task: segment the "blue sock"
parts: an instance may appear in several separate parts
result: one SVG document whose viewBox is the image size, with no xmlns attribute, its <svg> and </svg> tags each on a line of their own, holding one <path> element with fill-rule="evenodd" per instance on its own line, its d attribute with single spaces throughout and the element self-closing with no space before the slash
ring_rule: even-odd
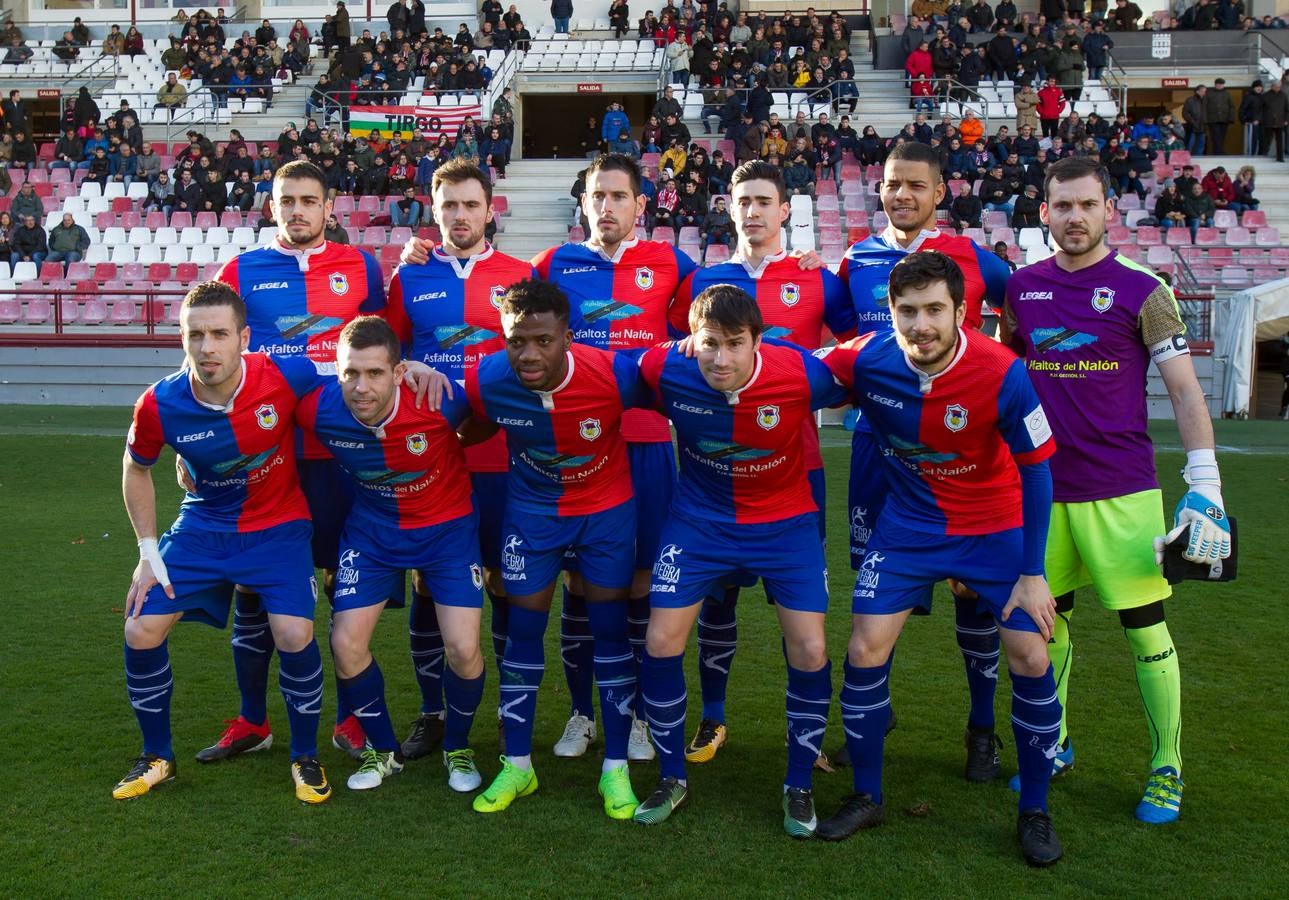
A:
<svg viewBox="0 0 1289 900">
<path fill-rule="evenodd" d="M 641 664 L 641 689 L 644 694 L 651 737 L 660 755 L 660 776 L 686 778 L 684 753 L 687 698 L 682 654 L 670 657 L 654 658 L 646 652 Z"/>
<path fill-rule="evenodd" d="M 316 640 L 311 640 L 303 650 L 295 652 L 279 651 L 279 686 L 285 702 L 290 725 L 290 751 L 293 760 L 301 756 L 317 756 L 317 735 L 323 690 L 323 677 L 321 656 Z"/>
<path fill-rule="evenodd" d="M 495 660 L 498 666 L 505 654 L 508 626 L 508 604 L 506 596 L 494 595 L 491 591 L 486 591 L 490 603 L 491 611 L 490 628 Z"/>
<path fill-rule="evenodd" d="M 486 669 L 473 679 L 465 679 L 455 673 L 449 665 L 444 672 L 444 690 L 446 705 L 444 733 L 442 744 L 444 751 L 464 749 L 469 746 L 469 735 L 476 712 L 481 702 L 484 688 Z"/>
<path fill-rule="evenodd" d="M 163 641 L 157 648 L 138 650 L 125 646 L 124 659 L 127 693 L 129 701 L 134 710 L 143 738 L 143 752 L 174 760 L 170 724 L 170 705 L 173 692 L 173 677 L 169 661 L 167 641 Z"/>
<path fill-rule="evenodd" d="M 628 742 L 637 687 L 632 652 L 628 636 L 627 601 L 612 601 L 590 602 L 587 606 L 590 628 L 594 637 L 594 671 L 600 697 L 601 724 L 605 741 L 605 759 L 626 759 Z"/>
<path fill-rule="evenodd" d="M 386 704 L 383 675 L 374 657 L 369 666 L 356 676 L 346 679 L 336 677 L 338 696 L 341 702 L 358 717 L 368 741 L 374 749 L 384 752 L 396 750 L 399 746 Z M 295 754 L 293 729 L 293 756 Z"/>
<path fill-rule="evenodd" d="M 639 687 L 641 677 L 640 668 L 646 640 L 650 611 L 649 596 L 629 598 L 627 611 L 629 639 L 633 657 L 633 670 L 637 684 L 637 688 L 633 708 L 634 717 L 644 721 L 647 716 L 642 692 Z"/>
<path fill-rule="evenodd" d="M 855 792 L 870 795 L 875 803 L 882 803 L 882 770 L 885 735 L 890 716 L 889 676 L 891 661 L 889 657 L 883 665 L 869 668 L 853 667 L 847 657 L 844 669 L 844 680 L 840 698 L 843 729 L 852 766 Z"/>
<path fill-rule="evenodd" d="M 587 612 L 587 603 L 584 596 L 572 593 L 565 586 L 563 607 L 561 617 L 561 656 L 570 697 L 571 713 L 579 713 L 591 719 L 595 718 L 593 698 L 593 673 L 594 641 Z"/>
<path fill-rule="evenodd" d="M 241 700 L 240 716 L 254 725 L 262 725 L 267 717 L 266 697 L 271 658 L 275 647 L 267 613 L 263 608 L 258 594 L 236 591 L 231 641 L 236 680 Z"/>
<path fill-rule="evenodd" d="M 550 613 L 543 611 L 536 611 L 513 605 L 509 609 L 508 636 L 505 653 L 501 665 L 499 711 L 504 723 L 505 752 L 509 756 L 525 756 L 531 754 L 532 740 L 537 694 L 544 672 L 544 637 Z"/>
<path fill-rule="evenodd" d="M 956 636 L 964 661 L 970 697 L 969 727 L 992 730 L 995 724 L 994 703 L 997 684 L 1000 640 L 996 623 L 990 613 L 978 611 L 979 601 L 955 598 Z"/>
<path fill-rule="evenodd" d="M 736 604 L 709 597 L 704 599 L 697 623 L 698 666 L 702 701 L 702 719 L 725 723 L 725 705 L 726 691 L 737 642 Z M 730 589 L 733 593 L 737 598 L 737 589 Z"/>
<path fill-rule="evenodd" d="M 1013 736 L 1016 743 L 1020 783 L 1019 810 L 1047 809 L 1047 792 L 1052 770 L 1052 760 L 1060 749 L 1059 737 L 1061 717 L 1061 706 L 1057 698 L 1053 670 L 1050 666 L 1043 676 L 1031 677 L 1010 673 L 1013 688 L 1012 711 Z"/>
<path fill-rule="evenodd" d="M 831 666 L 827 661 L 822 668 L 813 672 L 807 672 L 788 666 L 788 682 L 786 696 L 786 707 L 788 738 L 788 767 L 784 784 L 786 788 L 811 788 L 814 764 L 821 751 L 827 724 L 831 697 Z"/>
<path fill-rule="evenodd" d="M 421 714 L 437 714 L 443 712 L 444 647 L 434 604 L 431 597 L 414 592 L 409 615 L 409 631 L 411 656 L 416 678 L 421 695 Z"/>
</svg>

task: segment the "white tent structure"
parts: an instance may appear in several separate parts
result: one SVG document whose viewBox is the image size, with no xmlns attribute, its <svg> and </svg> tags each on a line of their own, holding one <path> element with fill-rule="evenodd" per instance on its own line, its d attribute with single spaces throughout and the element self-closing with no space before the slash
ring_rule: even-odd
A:
<svg viewBox="0 0 1289 900">
<path fill-rule="evenodd" d="M 1281 279 L 1236 292 L 1217 304 L 1215 356 L 1229 360 L 1222 406 L 1223 413 L 1243 417 L 1248 417 L 1252 380 L 1254 376 L 1256 342 L 1277 339 L 1289 331 L 1289 279 Z"/>
</svg>

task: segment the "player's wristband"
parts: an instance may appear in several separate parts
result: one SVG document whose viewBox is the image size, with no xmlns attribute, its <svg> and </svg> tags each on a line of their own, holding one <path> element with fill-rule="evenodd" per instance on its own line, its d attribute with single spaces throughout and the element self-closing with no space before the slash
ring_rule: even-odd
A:
<svg viewBox="0 0 1289 900">
<path fill-rule="evenodd" d="M 1203 486 L 1211 486 L 1220 490 L 1221 480 L 1214 449 L 1209 448 L 1204 448 L 1187 451 L 1187 462 L 1181 473 L 1186 483 L 1192 487 Z"/>
<path fill-rule="evenodd" d="M 162 586 L 169 587 L 171 583 L 168 577 L 168 572 L 160 553 L 157 539 L 152 537 L 139 539 L 138 546 L 141 560 L 148 562 L 156 579 Z"/>
</svg>

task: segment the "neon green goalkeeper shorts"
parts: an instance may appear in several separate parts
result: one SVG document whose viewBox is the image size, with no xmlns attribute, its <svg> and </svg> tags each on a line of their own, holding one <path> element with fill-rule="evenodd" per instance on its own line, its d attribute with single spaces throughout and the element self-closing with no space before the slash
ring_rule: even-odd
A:
<svg viewBox="0 0 1289 900">
<path fill-rule="evenodd" d="M 1090 585 L 1094 587 L 1105 607 L 1112 610 L 1131 609 L 1169 597 L 1173 592 L 1154 561 L 1153 538 L 1166 533 L 1161 490 L 1155 489 L 1094 501 L 1053 504 L 1046 550 L 1046 571 L 1050 590 L 1056 596 Z"/>
</svg>

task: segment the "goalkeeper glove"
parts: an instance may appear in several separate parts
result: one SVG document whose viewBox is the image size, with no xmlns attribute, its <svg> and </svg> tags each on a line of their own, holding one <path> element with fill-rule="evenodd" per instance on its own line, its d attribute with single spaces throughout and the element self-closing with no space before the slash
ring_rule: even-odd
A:
<svg viewBox="0 0 1289 900">
<path fill-rule="evenodd" d="M 1181 472 L 1190 489 L 1177 504 L 1174 515 L 1173 529 L 1161 539 L 1155 539 L 1156 562 L 1162 565 L 1165 546 L 1187 532 L 1187 545 L 1182 555 L 1184 559 L 1195 563 L 1211 565 L 1229 557 L 1231 552 L 1230 528 L 1225 512 L 1220 489 L 1221 484 L 1214 451 L 1210 449 L 1188 451 L 1186 467 Z"/>
</svg>

